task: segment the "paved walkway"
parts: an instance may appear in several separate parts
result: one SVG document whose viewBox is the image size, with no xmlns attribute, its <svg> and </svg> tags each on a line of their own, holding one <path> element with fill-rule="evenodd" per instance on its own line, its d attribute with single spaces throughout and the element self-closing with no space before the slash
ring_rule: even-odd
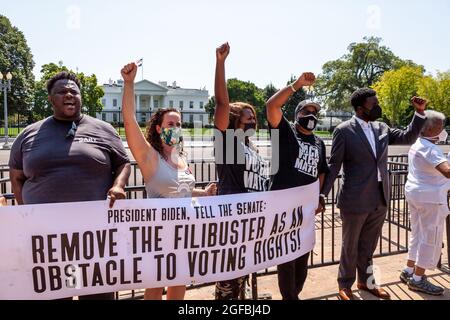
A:
<svg viewBox="0 0 450 320">
<path fill-rule="evenodd" d="M 405 263 L 406 254 L 392 256 L 375 259 L 375 263 L 380 269 L 380 282 L 391 295 L 393 300 L 450 300 L 450 274 L 436 269 L 435 271 L 428 273 L 430 281 L 446 288 L 445 294 L 440 297 L 435 297 L 413 292 L 408 289 L 399 279 L 399 274 Z M 310 269 L 308 277 L 303 291 L 300 295 L 300 299 L 338 300 L 336 279 L 338 268 L 337 264 L 332 266 L 324 267 Z M 258 277 L 258 293 L 264 295 L 271 295 L 273 300 L 280 300 L 281 298 L 278 288 L 276 275 Z M 187 291 L 186 300 L 206 300 L 213 299 L 214 287 L 210 286 L 208 287 Z M 378 300 L 377 298 L 368 293 L 358 291 L 355 284 L 354 289 L 355 296 L 361 300 Z"/>
<path fill-rule="evenodd" d="M 450 300 L 450 269 L 446 268 L 442 270 L 437 269 L 431 272 L 427 272 L 429 280 L 435 284 L 442 286 L 446 289 L 444 295 L 437 297 L 414 292 L 408 289 L 406 285 L 399 280 L 399 274 L 405 263 L 406 254 L 399 254 L 375 259 L 375 263 L 379 268 L 380 272 L 379 283 L 391 294 L 392 300 Z M 338 267 L 337 265 L 310 269 L 308 277 L 303 291 L 300 295 L 300 299 L 329 300 L 338 300 L 336 279 Z M 281 296 L 278 289 L 276 274 L 258 277 L 258 291 L 260 298 L 269 297 L 273 300 L 281 300 Z M 214 285 L 193 289 L 187 290 L 186 300 L 214 300 Z M 380 300 L 366 292 L 362 292 L 357 289 L 355 284 L 354 289 L 354 296 L 359 300 Z M 130 292 L 122 292 L 119 298 L 124 299 L 130 298 Z M 137 299 L 142 299 L 142 291 L 136 291 Z"/>
</svg>

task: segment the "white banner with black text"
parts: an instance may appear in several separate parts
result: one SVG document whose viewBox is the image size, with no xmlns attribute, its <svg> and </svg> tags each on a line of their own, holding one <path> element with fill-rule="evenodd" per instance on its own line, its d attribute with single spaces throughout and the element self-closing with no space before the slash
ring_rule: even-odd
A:
<svg viewBox="0 0 450 320">
<path fill-rule="evenodd" d="M 318 206 L 319 186 L 318 182 L 309 185 L 286 190 L 199 198 L 125 200 L 115 202 L 114 208 L 110 209 L 107 201 L 0 207 L 0 299 L 52 299 L 136 289 L 205 283 L 233 279 L 293 260 L 312 250 L 315 243 L 315 210 Z"/>
</svg>

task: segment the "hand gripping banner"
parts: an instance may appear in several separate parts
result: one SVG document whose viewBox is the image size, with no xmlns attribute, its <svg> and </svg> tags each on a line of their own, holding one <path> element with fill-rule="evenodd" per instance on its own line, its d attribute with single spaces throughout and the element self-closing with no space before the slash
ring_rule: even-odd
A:
<svg viewBox="0 0 450 320">
<path fill-rule="evenodd" d="M 116 202 L 113 209 L 109 209 L 107 201 L 0 207 L 0 299 L 53 299 L 92 294 L 146 288 L 205 283 L 232 279 L 290 261 L 312 250 L 315 242 L 314 213 L 318 205 L 319 182 L 307 186 L 278 191 L 198 198 L 126 200 Z"/>
</svg>

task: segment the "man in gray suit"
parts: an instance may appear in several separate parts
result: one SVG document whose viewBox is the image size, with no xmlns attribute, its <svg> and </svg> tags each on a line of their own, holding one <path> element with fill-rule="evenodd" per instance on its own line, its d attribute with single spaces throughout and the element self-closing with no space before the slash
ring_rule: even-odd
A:
<svg viewBox="0 0 450 320">
<path fill-rule="evenodd" d="M 381 232 L 387 210 L 387 204 L 389 200 L 389 179 L 387 167 L 388 144 L 413 144 L 417 139 L 425 120 L 425 107 L 427 103 L 424 99 L 413 97 L 412 102 L 416 111 L 413 120 L 406 130 L 393 129 L 384 123 L 375 121 L 383 114 L 374 90 L 365 88 L 354 92 L 351 97 L 351 102 L 356 114 L 352 119 L 341 124 L 334 130 L 330 162 L 330 171 L 325 180 L 322 190 L 322 196 L 329 193 L 342 167 L 343 171 L 342 187 L 338 195 L 338 206 L 340 210 L 342 221 L 342 246 L 338 278 L 339 290 L 339 295 L 342 300 L 353 300 L 351 288 L 356 279 L 356 270 L 358 270 L 358 289 L 367 291 L 382 299 L 390 299 L 389 294 L 383 289 L 369 281 L 372 275 L 372 260 Z"/>
</svg>

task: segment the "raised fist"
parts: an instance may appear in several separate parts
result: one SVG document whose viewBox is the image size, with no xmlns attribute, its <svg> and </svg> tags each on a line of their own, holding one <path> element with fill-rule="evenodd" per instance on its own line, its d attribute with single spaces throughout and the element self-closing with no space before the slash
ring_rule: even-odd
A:
<svg viewBox="0 0 450 320">
<path fill-rule="evenodd" d="M 429 102 L 426 99 L 419 97 L 414 96 L 411 100 L 411 102 L 416 110 L 417 112 L 422 113 L 425 111 L 426 107 Z"/>
<path fill-rule="evenodd" d="M 314 74 L 315 73 L 308 72 L 304 72 L 297 81 L 298 86 L 301 87 L 307 87 L 312 86 L 315 82 L 316 78 Z"/>
<path fill-rule="evenodd" d="M 221 46 L 216 49 L 216 57 L 217 61 L 224 62 L 226 59 L 230 51 L 230 47 L 228 43 L 228 42 L 221 45 Z"/>
<path fill-rule="evenodd" d="M 121 71 L 121 74 L 125 82 L 134 82 L 137 72 L 138 68 L 136 64 L 133 62 L 134 63 L 130 63 L 124 66 Z"/>
</svg>

